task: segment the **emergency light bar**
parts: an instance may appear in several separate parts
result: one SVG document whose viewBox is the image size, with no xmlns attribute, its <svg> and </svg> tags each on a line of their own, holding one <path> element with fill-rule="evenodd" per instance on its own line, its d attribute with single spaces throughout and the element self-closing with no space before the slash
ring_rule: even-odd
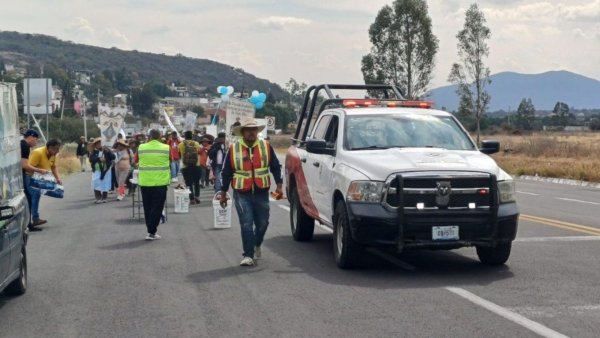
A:
<svg viewBox="0 0 600 338">
<path fill-rule="evenodd" d="M 347 108 L 370 107 L 376 106 L 387 107 L 398 107 L 419 108 L 428 109 L 433 106 L 433 102 L 429 101 L 403 100 L 384 100 L 362 99 L 346 99 L 342 101 L 343 107 Z"/>
</svg>

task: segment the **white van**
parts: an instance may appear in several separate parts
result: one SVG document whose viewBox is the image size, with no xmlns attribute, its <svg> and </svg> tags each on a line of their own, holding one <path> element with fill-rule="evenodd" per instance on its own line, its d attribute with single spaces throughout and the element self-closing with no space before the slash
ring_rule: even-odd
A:
<svg viewBox="0 0 600 338">
<path fill-rule="evenodd" d="M 22 174 L 20 162 L 20 136 L 18 126 L 17 98 L 15 84 L 9 83 L 0 83 L 0 152 L 3 156 L 0 156 L 0 291 L 12 295 L 20 295 L 25 293 L 27 286 L 27 262 L 26 255 L 27 233 L 26 229 L 29 219 L 29 210 L 25 194 L 23 189 Z"/>
</svg>

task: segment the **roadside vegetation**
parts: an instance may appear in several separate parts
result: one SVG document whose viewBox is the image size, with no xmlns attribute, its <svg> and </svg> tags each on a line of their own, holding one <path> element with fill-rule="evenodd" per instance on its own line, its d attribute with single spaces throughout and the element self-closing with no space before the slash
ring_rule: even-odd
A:
<svg viewBox="0 0 600 338">
<path fill-rule="evenodd" d="M 492 135 L 485 138 L 500 140 L 501 152 L 492 156 L 504 170 L 513 175 L 528 175 L 571 179 L 595 182 L 600 182 L 600 149 L 598 145 L 600 141 L 600 133 L 534 133 L 527 135 Z"/>
</svg>

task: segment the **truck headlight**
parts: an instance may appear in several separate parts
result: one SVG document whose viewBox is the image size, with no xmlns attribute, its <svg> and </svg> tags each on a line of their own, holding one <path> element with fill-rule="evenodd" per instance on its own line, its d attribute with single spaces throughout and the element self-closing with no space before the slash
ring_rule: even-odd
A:
<svg viewBox="0 0 600 338">
<path fill-rule="evenodd" d="M 381 202 L 383 192 L 384 182 L 368 181 L 353 181 L 350 185 L 348 189 L 347 196 L 347 201 L 360 202 Z"/>
<path fill-rule="evenodd" d="M 515 186 L 515 182 L 511 180 L 507 180 L 509 181 L 499 181 L 498 184 L 498 190 L 500 203 L 504 203 L 515 202 L 516 194 Z"/>
</svg>

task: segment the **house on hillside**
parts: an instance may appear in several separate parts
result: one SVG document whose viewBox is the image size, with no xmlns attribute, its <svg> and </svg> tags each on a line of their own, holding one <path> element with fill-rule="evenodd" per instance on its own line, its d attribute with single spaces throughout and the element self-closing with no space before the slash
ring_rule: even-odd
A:
<svg viewBox="0 0 600 338">
<path fill-rule="evenodd" d="M 189 92 L 187 86 L 177 86 L 173 83 L 167 87 L 170 89 L 170 90 L 176 93 L 176 96 L 181 97 L 187 97 L 189 96 Z"/>
<path fill-rule="evenodd" d="M 76 83 L 83 85 L 90 85 L 91 83 L 92 76 L 92 72 L 87 70 L 75 70 L 74 73 Z"/>
<path fill-rule="evenodd" d="M 120 94 L 122 93 L 115 95 L 113 98 L 113 104 L 118 105 L 126 105 L 127 103 L 127 99 L 128 95 L 126 94 Z"/>
</svg>

